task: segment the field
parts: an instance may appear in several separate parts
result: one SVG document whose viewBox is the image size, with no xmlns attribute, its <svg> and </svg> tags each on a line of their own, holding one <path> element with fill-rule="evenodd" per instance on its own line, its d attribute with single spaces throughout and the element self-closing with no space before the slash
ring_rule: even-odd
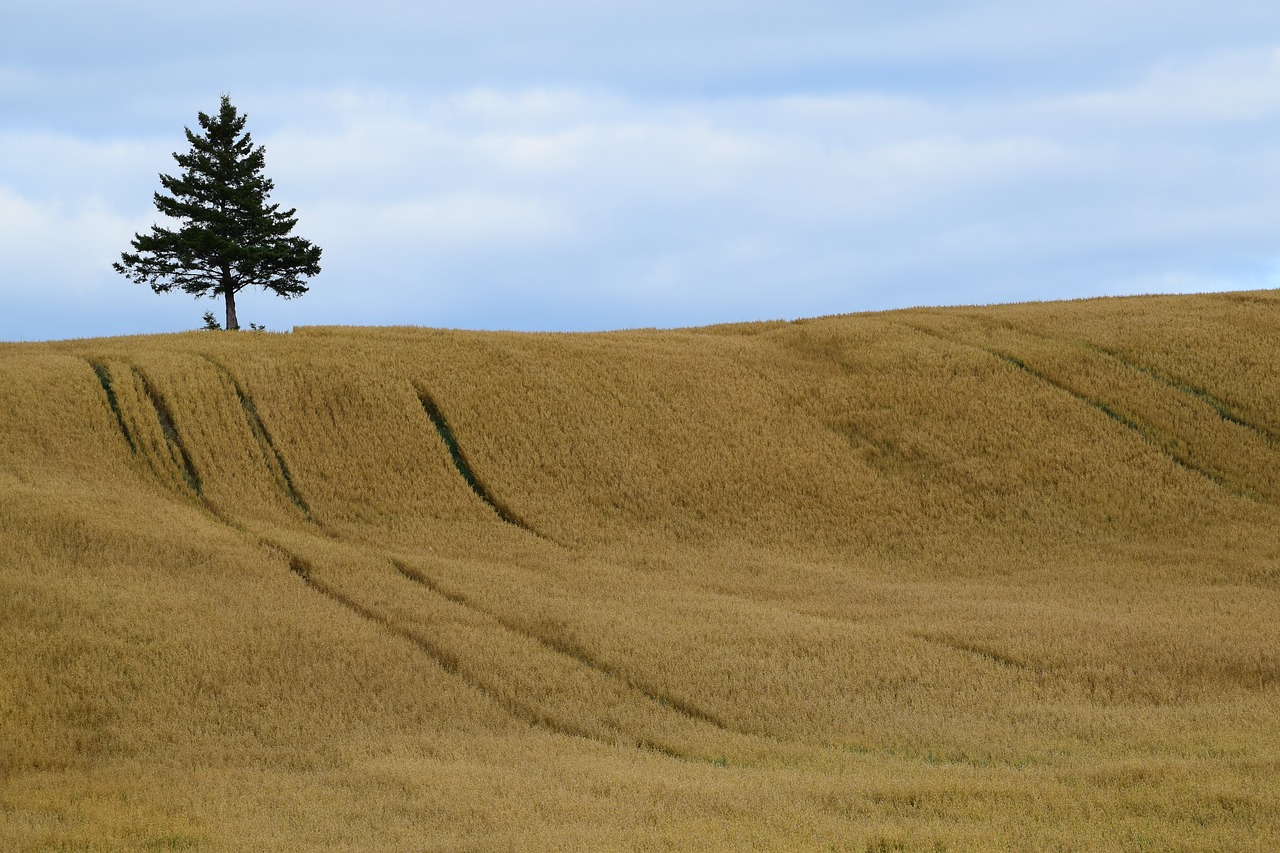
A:
<svg viewBox="0 0 1280 853">
<path fill-rule="evenodd" d="M 681 330 L 569 335 L 314 327 L 287 333 L 199 333 L 0 346 L 0 850 L 406 850 L 797 849 L 801 850 L 1280 850 L 1280 292 L 1259 292 L 893 312 Z"/>
</svg>

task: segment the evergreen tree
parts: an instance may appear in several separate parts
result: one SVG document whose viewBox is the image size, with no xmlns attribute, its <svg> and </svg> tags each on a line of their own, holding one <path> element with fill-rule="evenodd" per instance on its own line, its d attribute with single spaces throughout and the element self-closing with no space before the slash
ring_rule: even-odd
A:
<svg viewBox="0 0 1280 853">
<path fill-rule="evenodd" d="M 148 283 L 157 294 L 178 287 L 195 296 L 224 297 L 226 308 L 226 330 L 238 330 L 234 296 L 246 287 L 257 286 L 288 299 L 307 292 L 306 278 L 318 274 L 321 249 L 302 238 L 289 235 L 297 223 L 295 208 L 280 212 L 279 205 L 268 203 L 274 183 L 262 175 L 265 164 L 265 147 L 254 147 L 249 133 L 243 131 L 247 117 L 238 114 L 227 95 L 223 95 L 218 116 L 197 115 L 203 135 L 184 129 L 192 150 L 184 154 L 172 154 L 182 170 L 180 177 L 159 175 L 165 194 L 157 192 L 153 198 L 159 213 L 181 224 L 177 231 L 153 224 L 149 234 L 136 234 L 131 244 L 135 252 L 124 252 L 112 268 L 137 283 Z"/>
</svg>

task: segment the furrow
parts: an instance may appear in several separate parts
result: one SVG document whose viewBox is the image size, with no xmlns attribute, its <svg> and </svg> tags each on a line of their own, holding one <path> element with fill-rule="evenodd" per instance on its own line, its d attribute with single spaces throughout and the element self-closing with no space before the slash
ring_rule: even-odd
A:
<svg viewBox="0 0 1280 853">
<path fill-rule="evenodd" d="M 412 568 L 397 559 L 391 561 L 401 575 L 446 599 L 490 619 L 509 632 L 529 639 L 552 652 L 599 673 L 634 690 L 652 702 L 679 713 L 692 720 L 710 725 L 724 731 L 742 734 L 723 720 L 684 701 L 653 690 L 637 682 L 619 670 L 596 659 L 579 648 L 548 639 L 525 629 L 495 612 L 477 605 L 464 596 L 444 589 L 419 569 Z"/>
<path fill-rule="evenodd" d="M 1040 669 L 1013 656 L 974 643 L 963 641 L 949 636 L 913 632 L 909 635 L 914 638 L 975 656 L 1004 667 L 1015 669 L 1037 675 L 1042 674 Z"/>
<path fill-rule="evenodd" d="M 903 322 L 898 324 L 950 344 L 963 346 L 982 351 L 1015 367 L 1030 376 L 1095 409 L 1122 426 L 1132 431 L 1145 442 L 1180 467 L 1207 480 L 1223 490 L 1241 498 L 1261 503 L 1267 503 L 1266 498 L 1250 490 L 1242 489 L 1229 482 L 1219 474 L 1201 467 L 1184 456 L 1169 449 L 1149 427 L 1125 416 L 1106 403 L 1088 396 L 1034 368 L 1018 357 L 1006 352 L 951 338 L 930 329 Z"/>
<path fill-rule="evenodd" d="M 500 694 L 481 680 L 471 676 L 459 658 L 419 633 L 398 627 L 391 620 L 345 595 L 335 588 L 315 577 L 311 566 L 307 561 L 275 543 L 263 540 L 263 544 L 287 557 L 291 571 L 301 579 L 306 586 L 387 632 L 411 643 L 445 671 L 494 703 L 511 716 L 528 724 L 559 735 L 587 739 L 610 746 L 619 746 L 618 742 L 611 741 L 587 730 L 576 727 L 526 704 Z"/>
<path fill-rule="evenodd" d="M 111 382 L 109 371 L 104 363 L 92 360 L 88 360 L 106 395 L 110 408 L 116 419 L 121 432 L 132 453 L 137 454 L 137 446 L 126 424 L 116 395 Z"/>
<path fill-rule="evenodd" d="M 1236 487 L 1220 475 L 1196 465 L 1183 456 L 1168 449 L 1149 428 L 1124 416 L 1108 405 L 1078 392 L 1072 388 L 1034 369 L 1016 357 L 999 351 L 987 349 L 986 352 L 1019 368 L 1028 374 L 1096 409 L 1123 426 L 1133 431 L 1146 442 L 1182 468 L 1203 478 L 1236 496 L 1258 502 L 1266 502 L 1260 495 Z"/>
<path fill-rule="evenodd" d="M 415 383 L 414 390 L 427 416 L 447 448 L 456 469 L 473 492 L 481 500 L 490 507 L 501 520 L 541 538 L 545 538 L 495 497 L 476 476 L 439 407 L 429 393 L 421 386 Z"/>
<path fill-rule="evenodd" d="M 154 410 L 166 441 L 177 455 L 187 484 L 196 497 L 203 501 L 201 482 L 183 442 L 176 429 L 170 412 L 162 397 L 154 389 L 146 376 L 135 366 L 130 366 Z"/>
<path fill-rule="evenodd" d="M 1060 382 L 1035 369 L 1016 356 L 998 350 L 983 348 L 985 352 L 1010 364 L 1045 383 L 1100 411 L 1116 422 L 1137 433 L 1150 442 L 1154 442 L 1153 436 L 1139 424 L 1125 417 L 1106 404 L 1080 393 Z M 1181 460 L 1176 460 L 1183 464 Z"/>
<path fill-rule="evenodd" d="M 258 446 L 264 462 L 271 471 L 277 484 L 305 519 L 309 523 L 318 525 L 307 503 L 298 491 L 288 466 L 257 411 L 251 396 L 247 394 L 233 374 L 221 364 L 207 356 L 203 356 L 231 385 L 236 394 L 249 428 Z"/>
<path fill-rule="evenodd" d="M 1267 428 L 1244 419 L 1230 405 L 1203 389 L 1168 376 L 1153 368 L 1134 362 L 1115 351 L 1083 339 L 1066 338 L 1048 335 L 1023 328 L 1006 321 L 1000 321 L 999 326 L 1015 333 L 1061 345 L 1082 347 L 1129 370 L 1139 373 L 1151 380 L 1175 391 L 1198 404 L 1206 406 L 1224 421 L 1249 430 L 1259 436 L 1273 449 L 1280 438 Z"/>
<path fill-rule="evenodd" d="M 1245 419 L 1229 404 L 1213 395 L 1204 389 L 1168 376 L 1152 368 L 1133 362 L 1113 351 L 1093 344 L 1087 344 L 1093 351 L 1142 374 L 1183 394 L 1210 408 L 1223 420 L 1251 431 L 1263 439 L 1274 449 L 1280 442 L 1280 436 L 1265 427 Z"/>
<path fill-rule="evenodd" d="M 1004 320 L 999 325 L 1010 332 L 1044 341 L 1057 346 L 1081 348 L 1115 365 L 1118 371 L 1132 371 L 1158 386 L 1176 392 L 1177 398 L 1187 401 L 1205 415 L 1206 408 L 1222 421 L 1245 430 L 1263 443 L 1260 450 L 1275 452 L 1275 439 L 1265 431 L 1239 418 L 1223 403 L 1205 392 L 1171 380 L 1155 371 L 1133 363 L 1110 351 L 1087 342 L 1046 335 L 1020 328 Z M 1152 427 L 1123 417 L 1106 404 L 1093 400 L 1025 365 L 1019 364 L 1024 369 L 1098 407 L 1110 416 L 1140 433 L 1151 443 L 1184 468 L 1205 477 L 1236 496 L 1263 503 L 1275 503 L 1275 493 L 1240 482 L 1239 471 L 1234 481 L 1225 474 L 1198 465 L 1186 455 L 1169 448 L 1177 446 L 1177 431 L 1173 431 L 1173 440 L 1165 439 Z"/>
</svg>

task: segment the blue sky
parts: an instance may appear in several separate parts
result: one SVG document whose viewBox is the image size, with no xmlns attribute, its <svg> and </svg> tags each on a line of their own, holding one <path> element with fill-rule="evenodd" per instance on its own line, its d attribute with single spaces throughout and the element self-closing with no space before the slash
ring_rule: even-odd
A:
<svg viewBox="0 0 1280 853">
<path fill-rule="evenodd" d="M 1280 13 L 1269 2 L 1177 0 L 806 2 L 400 2 L 76 2 L 7 0 L 0 25 L 0 341 L 190 330 L 215 303 L 132 285 L 109 266 L 155 218 L 151 198 L 199 111 L 212 112 L 228 92 L 265 148 L 276 200 L 299 211 L 298 233 L 324 247 L 323 271 L 298 301 L 244 293 L 239 318 L 278 329 L 307 324 L 406 324 L 487 329 L 582 330 L 798 317 L 925 304 L 962 304 L 1280 286 Z"/>
</svg>

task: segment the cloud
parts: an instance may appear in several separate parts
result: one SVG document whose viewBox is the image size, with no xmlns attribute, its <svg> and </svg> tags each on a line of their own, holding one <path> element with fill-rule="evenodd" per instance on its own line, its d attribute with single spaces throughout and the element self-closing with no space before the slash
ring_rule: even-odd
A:
<svg viewBox="0 0 1280 853">
<path fill-rule="evenodd" d="M 0 291 L 9 295 L 43 285 L 47 288 L 47 295 L 75 298 L 92 291 L 103 268 L 126 247 L 134 223 L 116 213 L 103 200 L 90 198 L 71 205 L 43 202 L 26 198 L 5 187 L 0 187 L 0 257 L 4 258 L 4 273 L 0 280 Z"/>
<path fill-rule="evenodd" d="M 348 89 L 312 94 L 293 106 L 262 102 L 245 107 L 252 117 L 272 112 L 270 128 L 254 137 L 266 145 L 278 201 L 299 208 L 299 233 L 325 247 L 324 272 L 308 299 L 280 308 L 267 301 L 259 311 L 274 322 L 351 321 L 565 328 L 688 323 L 833 312 L 907 304 L 1012 299 L 1193 281 L 1222 285 L 1221 265 L 1250 257 L 1264 263 L 1269 229 L 1280 229 L 1271 191 L 1256 183 L 1256 173 L 1280 167 L 1271 146 L 1187 147 L 1144 125 L 1114 136 L 1104 96 L 971 102 L 866 94 L 648 102 L 588 90 L 466 91 L 414 98 Z M 13 216 L 43 223 L 43 237 L 25 242 L 52 252 L 54 232 L 86 235 L 77 251 L 106 267 L 144 216 L 157 169 L 171 169 L 165 144 L 42 138 L 8 146 L 10 152 L 55 151 L 64 171 L 97 195 L 91 206 L 49 204 Z M 1109 97 L 1134 99 L 1151 86 L 1118 86 Z M 128 189 L 111 176 L 130 175 Z M 49 177 L 46 187 L 71 187 Z"/>
<path fill-rule="evenodd" d="M 1280 50 L 1266 39 L 1270 5 L 1189 0 L 1089 0 L 1060 7 L 991 0 L 872 3 L 594 3 L 566 0 L 530 7 L 493 2 L 449 6 L 372 0 L 363 6 L 268 4 L 255 30 L 243 33 L 207 10 L 135 1 L 111 11 L 88 4 L 63 27 L 39 4 L 20 4 L 7 34 L 0 88 L 17 106 L 0 121 L 0 288 L 34 276 L 49 299 L 69 304 L 86 288 L 126 287 L 108 268 L 133 232 L 149 225 L 157 172 L 175 170 L 170 152 L 186 147 L 180 130 L 229 89 L 266 154 L 278 201 L 298 208 L 299 233 L 324 247 L 323 274 L 303 301 L 251 301 L 251 312 L 273 324 L 346 321 L 559 329 L 668 325 L 942 303 L 1029 299 L 1165 288 L 1254 286 L 1272 279 L 1280 220 Z M 166 26 L 202 26 L 209 37 L 194 47 L 163 42 L 144 50 L 145 32 L 111 38 L 152 14 Z M 39 48 L 57 32 L 63 57 L 55 62 Z"/>
<path fill-rule="evenodd" d="M 1255 122 L 1280 119 L 1280 47 L 1262 50 L 1229 52 L 1207 56 L 1185 64 L 1161 63 L 1132 85 L 1078 95 L 1047 105 L 1048 109 L 1094 120 L 1105 120 L 1149 127 L 1154 123 L 1197 126 Z"/>
<path fill-rule="evenodd" d="M 109 268 L 134 232 L 147 226 L 145 221 L 120 214 L 103 198 L 86 198 L 72 203 L 50 202 L 26 197 L 0 185 L 0 301 L 5 307 L 0 313 L 0 340 L 33 340 L 163 331 L 197 327 L 195 306 L 159 299 L 148 288 L 129 284 Z"/>
<path fill-rule="evenodd" d="M 306 214 L 308 230 L 316 235 L 316 240 L 334 244 L 354 244 L 366 251 L 401 250 L 411 245 L 418 251 L 466 253 L 532 245 L 543 245 L 560 240 L 572 232 L 573 226 L 562 213 L 539 199 L 472 194 L 385 202 L 331 202 L 311 207 Z"/>
</svg>

